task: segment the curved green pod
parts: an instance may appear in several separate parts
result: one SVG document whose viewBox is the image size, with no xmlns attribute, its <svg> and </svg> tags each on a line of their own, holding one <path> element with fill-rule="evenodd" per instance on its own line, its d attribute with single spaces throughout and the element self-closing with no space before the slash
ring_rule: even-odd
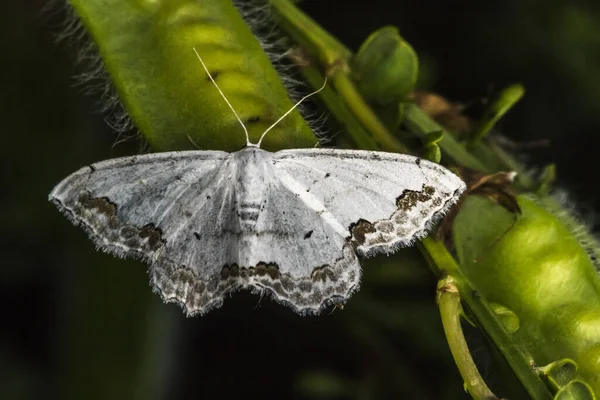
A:
<svg viewBox="0 0 600 400">
<path fill-rule="evenodd" d="M 193 149 L 195 144 L 205 149 L 237 150 L 245 145 L 245 136 L 241 126 L 208 77 L 193 50 L 195 46 L 219 86 L 248 128 L 251 142 L 257 142 L 262 132 L 293 106 L 279 77 L 260 45 L 230 0 L 69 0 L 96 44 L 104 65 L 117 89 L 122 102 L 137 127 L 156 151 Z M 295 111 L 278 124 L 265 138 L 263 147 L 268 150 L 295 147 L 312 147 L 317 141 L 312 131 L 299 113 Z"/>
<path fill-rule="evenodd" d="M 520 195 L 516 197 L 523 214 L 515 215 L 484 197 L 471 196 L 466 199 L 453 227 L 454 239 L 462 271 L 477 289 L 478 294 L 511 310 L 519 318 L 519 327 L 513 334 L 518 343 L 522 344 L 538 366 L 543 366 L 562 359 L 573 359 L 579 368 L 579 375 L 596 393 L 600 395 L 600 281 L 592 261 L 574 235 L 561 220 L 528 197 Z"/>
</svg>

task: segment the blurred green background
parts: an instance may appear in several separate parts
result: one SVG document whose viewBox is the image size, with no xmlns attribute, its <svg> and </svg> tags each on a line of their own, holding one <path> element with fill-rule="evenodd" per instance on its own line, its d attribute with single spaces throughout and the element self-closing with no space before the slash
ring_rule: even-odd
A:
<svg viewBox="0 0 600 400">
<path fill-rule="evenodd" d="M 363 288 L 341 309 L 316 317 L 301 318 L 286 308 L 246 293 L 238 293 L 206 317 L 187 319 L 175 305 L 163 305 L 158 296 L 151 293 L 144 265 L 96 252 L 91 242 L 47 201 L 47 195 L 58 181 L 82 166 L 103 159 L 138 152 L 136 141 L 116 144 L 116 136 L 98 113 L 98 99 L 84 95 L 81 88 L 74 87 L 75 46 L 53 43 L 65 15 L 63 10 L 41 11 L 49 6 L 44 0 L 3 0 L 0 4 L 0 117 L 3 122 L 1 154 L 2 174 L 0 301 L 0 399 L 173 399 L 261 397 L 311 399 L 462 399 L 466 396 L 444 340 L 434 299 L 435 280 L 410 248 L 395 258 L 378 257 L 365 264 Z M 600 3 L 596 1 L 446 0 L 344 2 L 332 0 L 306 0 L 300 6 L 354 51 L 371 32 L 386 24 L 396 25 L 422 58 L 422 87 L 463 103 L 475 102 L 516 81 L 525 84 L 527 96 L 502 120 L 499 129 L 507 136 L 520 142 L 550 139 L 551 145 L 521 154 L 534 169 L 552 161 L 558 164 L 558 186 L 570 190 L 573 203 L 593 226 L 600 203 L 596 149 L 600 143 Z M 475 330 L 466 331 L 483 373 L 500 395 L 522 396 Z"/>
</svg>

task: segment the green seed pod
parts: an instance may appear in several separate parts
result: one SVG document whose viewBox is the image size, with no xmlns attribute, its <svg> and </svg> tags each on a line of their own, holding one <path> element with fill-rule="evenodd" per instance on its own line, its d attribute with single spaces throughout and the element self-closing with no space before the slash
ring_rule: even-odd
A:
<svg viewBox="0 0 600 400">
<path fill-rule="evenodd" d="M 380 29 L 369 36 L 352 59 L 352 64 L 353 77 L 360 92 L 369 101 L 384 105 L 405 100 L 409 94 L 414 89 L 418 75 L 418 57 L 412 48 L 399 34 L 397 28 L 388 26 Z"/>
<path fill-rule="evenodd" d="M 243 131 L 235 117 L 207 76 L 193 50 L 194 47 L 203 59 L 212 75 L 248 128 L 251 141 L 256 142 L 263 131 L 293 106 L 279 77 L 257 40 L 230 1 L 157 0 L 69 0 L 96 44 L 105 68 L 116 88 L 127 112 L 155 151 L 168 151 L 194 148 L 191 142 L 208 149 L 237 150 L 246 144 Z M 298 112 L 293 112 L 265 137 L 263 148 L 270 150 L 292 147 L 310 147 L 317 143 L 313 132 Z"/>
<path fill-rule="evenodd" d="M 461 268 L 480 295 L 511 310 L 519 320 L 519 327 L 512 335 L 531 355 L 537 366 L 543 366 L 562 359 L 572 359 L 579 366 L 579 379 L 584 380 L 596 394 L 600 393 L 600 282 L 593 263 L 585 249 L 564 222 L 529 198 L 521 195 L 516 198 L 522 214 L 517 216 L 484 197 L 472 196 L 466 198 L 453 226 L 454 241 Z"/>
</svg>

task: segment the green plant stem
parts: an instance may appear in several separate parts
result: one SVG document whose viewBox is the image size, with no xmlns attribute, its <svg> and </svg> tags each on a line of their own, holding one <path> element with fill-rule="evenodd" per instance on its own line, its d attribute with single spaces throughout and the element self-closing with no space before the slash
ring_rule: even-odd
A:
<svg viewBox="0 0 600 400">
<path fill-rule="evenodd" d="M 404 123 L 409 130 L 423 136 L 431 132 L 442 131 L 443 135 L 442 139 L 437 143 L 444 152 L 444 154 L 449 156 L 456 163 L 480 172 L 492 172 L 492 170 L 483 162 L 474 156 L 448 132 L 436 122 L 431 119 L 428 115 L 417 106 L 413 104 L 409 104 L 405 106 Z"/>
<path fill-rule="evenodd" d="M 304 49 L 318 57 L 318 61 L 323 65 L 329 66 L 334 64 L 339 60 L 346 60 L 353 54 L 344 46 L 309 17 L 301 11 L 289 0 L 268 0 L 274 13 L 274 17 L 278 20 L 279 25 Z"/>
<path fill-rule="evenodd" d="M 381 148 L 391 152 L 409 153 L 409 149 L 393 137 L 384 125 L 377 117 L 369 105 L 364 100 L 357 90 L 350 78 L 346 68 L 342 68 L 332 76 L 332 80 L 336 89 L 356 118 L 360 121 L 367 131 L 371 133 L 380 145 Z"/>
<path fill-rule="evenodd" d="M 489 148 L 494 154 L 497 159 L 504 165 L 506 169 L 517 172 L 516 184 L 521 188 L 528 190 L 532 190 L 536 184 L 532 178 L 526 173 L 524 167 L 518 161 L 514 159 L 509 155 L 502 149 L 497 145 L 493 143 L 488 143 Z"/>
<path fill-rule="evenodd" d="M 341 122 L 345 130 L 349 135 L 354 145 L 362 149 L 378 149 L 377 143 L 372 136 L 368 133 L 341 99 L 337 93 L 330 87 L 326 86 L 318 95 L 325 105 L 328 110 L 335 116 L 336 120 Z M 308 66 L 303 68 L 302 72 L 306 80 L 314 87 L 320 87 L 323 83 L 323 74 L 315 67 Z M 351 147 L 352 143 L 348 144 L 346 147 Z"/>
<path fill-rule="evenodd" d="M 320 64 L 325 67 L 326 74 L 331 80 L 335 89 L 350 110 L 367 131 L 371 133 L 381 148 L 396 152 L 409 153 L 409 149 L 396 139 L 381 122 L 359 93 L 349 76 L 350 70 L 348 63 L 352 53 L 330 35 L 311 19 L 299 10 L 288 0 L 269 0 L 281 26 L 309 53 L 315 55 Z"/>
<path fill-rule="evenodd" d="M 419 247 L 425 256 L 431 268 L 438 277 L 446 275 L 452 278 L 460 294 L 460 298 L 474 315 L 479 325 L 502 352 L 507 362 L 532 399 L 551 399 L 552 397 L 545 384 L 540 378 L 534 369 L 532 360 L 518 345 L 496 316 L 492 309 L 485 299 L 477 295 L 477 292 L 461 271 L 459 266 L 443 244 L 428 236 L 419 243 Z"/>
<path fill-rule="evenodd" d="M 452 354 L 461 375 L 465 383 L 466 390 L 476 399 L 498 399 L 485 383 L 479 372 L 471 355 L 463 333 L 460 318 L 461 310 L 460 299 L 460 295 L 456 286 L 454 280 L 450 275 L 438 281 L 437 297 L 437 301 L 446 338 Z"/>
</svg>

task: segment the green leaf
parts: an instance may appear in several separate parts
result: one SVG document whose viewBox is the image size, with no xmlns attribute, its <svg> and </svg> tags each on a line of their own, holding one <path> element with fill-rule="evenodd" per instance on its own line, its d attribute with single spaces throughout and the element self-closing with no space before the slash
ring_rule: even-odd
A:
<svg viewBox="0 0 600 400">
<path fill-rule="evenodd" d="M 472 146 L 480 141 L 493 127 L 502 116 L 519 101 L 524 94 L 525 91 L 523 86 L 519 84 L 513 84 L 499 93 L 496 99 L 492 101 L 477 124 L 471 135 L 470 145 Z"/>
</svg>

